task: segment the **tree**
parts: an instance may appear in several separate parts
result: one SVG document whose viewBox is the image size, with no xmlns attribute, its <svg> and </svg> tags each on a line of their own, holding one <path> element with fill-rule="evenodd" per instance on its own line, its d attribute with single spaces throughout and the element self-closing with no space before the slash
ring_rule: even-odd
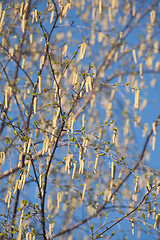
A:
<svg viewBox="0 0 160 240">
<path fill-rule="evenodd" d="M 159 170 L 155 160 L 158 155 L 159 97 L 159 84 L 158 80 L 160 71 L 159 50 L 159 39 L 160 35 L 159 24 L 159 1 L 101 0 L 84 1 L 72 0 L 35 1 L 31 0 L 19 1 L 4 1 L 0 3 L 0 112 L 0 136 L 1 146 L 0 153 L 1 179 L 0 188 L 1 194 L 0 235 L 2 239 L 125 239 L 131 234 L 151 233 L 157 237 L 160 218 L 159 206 Z"/>
</svg>

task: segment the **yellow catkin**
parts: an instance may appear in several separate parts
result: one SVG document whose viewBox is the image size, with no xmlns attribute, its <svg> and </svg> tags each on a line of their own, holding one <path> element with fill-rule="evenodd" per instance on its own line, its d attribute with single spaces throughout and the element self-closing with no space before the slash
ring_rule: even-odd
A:
<svg viewBox="0 0 160 240">
<path fill-rule="evenodd" d="M 24 153 L 22 152 L 20 152 L 19 157 L 18 167 L 21 167 L 22 161 L 22 157 Z"/>
<path fill-rule="evenodd" d="M 134 229 L 135 223 L 134 219 L 130 222 L 132 222 L 132 235 L 134 235 Z"/>
<path fill-rule="evenodd" d="M 140 76 L 142 77 L 143 75 L 143 66 L 141 62 L 139 65 Z"/>
<path fill-rule="evenodd" d="M 16 239 L 21 240 L 22 238 L 22 225 L 23 221 L 24 209 L 22 209 L 21 214 L 20 222 L 19 227 L 18 238 Z"/>
<path fill-rule="evenodd" d="M 104 33 L 103 32 L 99 32 L 98 35 L 98 42 L 101 43 L 104 37 Z"/>
<path fill-rule="evenodd" d="M 84 56 L 87 48 L 87 44 L 85 42 L 83 43 L 79 46 L 80 48 L 79 59 L 82 60 L 84 59 Z"/>
<path fill-rule="evenodd" d="M 120 172 L 118 176 L 118 179 L 122 179 L 121 178 L 123 172 L 123 168 L 121 171 L 120 169 Z"/>
<path fill-rule="evenodd" d="M 79 163 L 81 161 L 83 152 L 82 146 L 80 144 L 79 151 Z"/>
<path fill-rule="evenodd" d="M 65 170 L 66 173 L 69 167 L 69 157 L 67 155 L 66 159 Z"/>
<path fill-rule="evenodd" d="M 94 168 L 94 173 L 98 172 L 97 171 L 97 167 L 98 163 L 99 154 L 97 154 L 96 157 Z"/>
<path fill-rule="evenodd" d="M 73 154 L 69 154 L 66 158 L 65 172 L 69 171 L 68 172 L 68 174 L 70 174 L 70 170 L 72 163 L 73 158 Z"/>
<path fill-rule="evenodd" d="M 160 187 L 160 185 L 157 187 L 157 189 L 156 194 L 159 195 Z M 160 184 L 160 182 L 158 183 Z"/>
<path fill-rule="evenodd" d="M 102 0 L 99 0 L 99 13 L 101 16 L 102 12 Z"/>
<path fill-rule="evenodd" d="M 129 132 L 130 127 L 130 123 L 128 117 L 125 122 L 124 129 L 124 136 L 127 136 Z"/>
<path fill-rule="evenodd" d="M 7 110 L 8 106 L 8 88 L 6 88 L 5 91 L 5 107 Z"/>
<path fill-rule="evenodd" d="M 27 152 L 28 154 L 30 149 L 31 143 L 31 139 L 29 139 L 27 148 Z"/>
<path fill-rule="evenodd" d="M 150 81 L 150 85 L 153 89 L 155 87 L 156 83 L 156 78 L 155 78 Z"/>
<path fill-rule="evenodd" d="M 22 17 L 21 28 L 21 32 L 24 33 L 25 32 L 26 24 L 25 14 L 24 13 Z"/>
<path fill-rule="evenodd" d="M 35 16 L 35 12 L 33 10 L 31 14 L 32 16 L 32 25 L 34 22 Z"/>
<path fill-rule="evenodd" d="M 51 194 L 50 193 L 47 199 L 47 207 L 50 212 L 53 207 L 52 198 Z"/>
<path fill-rule="evenodd" d="M 143 99 L 140 109 L 141 110 L 143 110 L 147 105 L 147 99 L 145 99 L 147 98 Z"/>
<path fill-rule="evenodd" d="M 132 197 L 133 201 L 136 202 L 137 202 L 137 193 L 134 193 Z"/>
<path fill-rule="evenodd" d="M 23 14 L 24 8 L 25 3 L 23 2 L 21 3 L 20 12 L 20 18 L 21 18 Z"/>
<path fill-rule="evenodd" d="M 30 44 L 34 43 L 33 42 L 33 34 L 30 34 L 29 39 L 30 40 Z"/>
<path fill-rule="evenodd" d="M 86 183 L 85 183 L 83 188 L 82 197 L 82 202 L 84 200 L 86 188 Z"/>
<path fill-rule="evenodd" d="M 87 149 L 88 141 L 89 141 L 88 138 L 84 137 L 83 140 L 83 144 L 82 145 L 84 149 L 84 153 L 85 153 Z"/>
<path fill-rule="evenodd" d="M 110 101 L 112 101 L 114 97 L 115 93 L 115 89 L 112 89 L 110 97 Z"/>
<path fill-rule="evenodd" d="M 140 91 L 141 90 L 137 89 L 135 91 L 135 109 L 139 109 L 139 99 Z"/>
<path fill-rule="evenodd" d="M 123 53 L 124 51 L 124 45 L 123 43 L 120 47 L 120 52 Z"/>
<path fill-rule="evenodd" d="M 74 133 L 73 126 L 74 128 L 75 119 L 74 115 L 72 115 L 71 118 L 71 131 L 72 135 Z"/>
<path fill-rule="evenodd" d="M 85 114 L 83 114 L 82 117 L 82 128 L 86 127 L 85 126 Z"/>
<path fill-rule="evenodd" d="M 117 62 L 119 53 L 117 50 L 114 57 L 114 62 Z"/>
<path fill-rule="evenodd" d="M 50 223 L 49 224 L 49 234 L 52 235 L 52 233 L 54 226 L 54 222 Z"/>
<path fill-rule="evenodd" d="M 154 225 L 154 229 L 159 230 L 159 226 L 160 218 L 160 214 L 157 214 L 156 217 Z"/>
<path fill-rule="evenodd" d="M 46 145 L 46 137 L 43 142 L 43 144 L 42 155 L 46 154 L 45 153 Z"/>
<path fill-rule="evenodd" d="M 148 125 L 149 124 L 145 123 L 143 128 L 142 137 L 145 137 L 147 135 L 148 131 Z"/>
<path fill-rule="evenodd" d="M 112 200 L 112 205 L 115 205 L 115 195 L 113 195 Z"/>
<path fill-rule="evenodd" d="M 36 7 L 35 12 L 35 19 L 37 23 L 38 21 L 38 12 Z"/>
<path fill-rule="evenodd" d="M 22 173 L 21 175 L 21 179 L 19 179 L 18 186 L 19 191 L 20 190 L 22 185 L 23 177 Z"/>
<path fill-rule="evenodd" d="M 85 159 L 84 158 L 80 160 L 80 163 L 79 174 L 83 174 L 84 172 L 84 167 Z"/>
<path fill-rule="evenodd" d="M 49 137 L 47 135 L 46 139 L 45 148 L 45 152 L 49 151 L 48 150 L 49 144 Z"/>
<path fill-rule="evenodd" d="M 152 151 L 156 150 L 155 149 L 155 146 L 156 138 L 154 135 L 152 138 Z"/>
<path fill-rule="evenodd" d="M 85 84 L 86 86 L 86 92 L 88 95 L 89 90 L 89 86 L 88 81 L 89 80 L 87 76 Z"/>
<path fill-rule="evenodd" d="M 85 81 L 83 81 L 81 85 L 80 92 L 80 98 L 82 98 L 83 94 L 83 88 L 85 84 Z"/>
<path fill-rule="evenodd" d="M 26 60 L 25 56 L 23 56 L 22 61 L 22 63 L 21 68 L 24 69 L 25 60 Z"/>
<path fill-rule="evenodd" d="M 72 181 L 74 179 L 76 168 L 76 162 L 74 162 L 73 170 L 72 177 Z"/>
<path fill-rule="evenodd" d="M 152 211 L 153 209 L 152 215 L 152 219 L 154 219 L 156 214 L 156 207 L 153 207 Z"/>
<path fill-rule="evenodd" d="M 52 23 L 54 18 L 54 10 L 52 10 L 51 13 L 50 19 L 50 23 Z"/>
<path fill-rule="evenodd" d="M 34 100 L 34 113 L 36 116 L 37 112 L 37 97 L 35 95 Z"/>
<path fill-rule="evenodd" d="M 3 4 L 4 3 L 0 2 L 0 19 L 2 16 L 2 8 Z"/>
<path fill-rule="evenodd" d="M 0 151 L 0 164 L 3 164 L 5 161 L 5 153 L 2 151 Z"/>
<path fill-rule="evenodd" d="M 75 71 L 72 76 L 73 77 L 72 82 L 73 86 L 77 85 L 78 81 L 78 75 Z"/>
<path fill-rule="evenodd" d="M 29 178 L 29 174 L 31 165 L 31 161 L 29 161 L 28 164 L 27 174 L 27 178 Z"/>
<path fill-rule="evenodd" d="M 5 203 L 7 203 L 8 199 L 8 191 L 5 199 Z"/>
<path fill-rule="evenodd" d="M 134 62 L 136 65 L 137 61 L 136 52 L 134 48 L 132 51 Z"/>
<path fill-rule="evenodd" d="M 14 191 L 13 193 L 14 195 L 17 191 L 19 183 L 19 179 L 17 179 L 16 182 L 14 189 Z"/>
<path fill-rule="evenodd" d="M 71 3 L 69 2 L 67 2 L 63 9 L 62 14 L 63 17 L 66 17 L 67 15 L 68 9 L 71 9 Z"/>
<path fill-rule="evenodd" d="M 26 179 L 26 175 L 24 171 L 23 177 L 22 186 L 22 191 L 24 188 L 25 183 Z"/>
<path fill-rule="evenodd" d="M 159 53 L 159 43 L 160 42 L 156 41 L 154 43 L 154 53 L 157 54 Z"/>
<path fill-rule="evenodd" d="M 158 60 L 155 64 L 155 70 L 156 72 L 159 71 L 160 67 L 160 62 Z M 151 82 L 150 81 L 150 83 L 151 83 Z"/>
<path fill-rule="evenodd" d="M 38 81 L 39 93 L 41 93 L 41 75 L 38 76 Z"/>
<path fill-rule="evenodd" d="M 156 14 L 155 10 L 152 10 L 150 13 L 150 20 L 152 24 L 154 24 L 156 20 Z"/>
<path fill-rule="evenodd" d="M 65 57 L 67 56 L 68 44 L 64 45 L 62 52 L 62 56 L 66 56 Z"/>
<path fill-rule="evenodd" d="M 111 178 L 110 187 L 108 191 L 108 200 L 109 202 L 112 194 L 113 180 Z"/>
<path fill-rule="evenodd" d="M 152 125 L 153 132 L 155 136 L 157 135 L 156 128 L 156 122 L 153 122 Z"/>
<path fill-rule="evenodd" d="M 88 88 L 91 92 L 93 89 L 93 80 L 91 76 L 88 76 L 86 80 L 86 83 L 88 84 Z M 86 92 L 88 93 L 87 90 Z"/>
<path fill-rule="evenodd" d="M 40 70 L 41 70 L 44 64 L 45 56 L 41 56 L 40 59 Z"/>
<path fill-rule="evenodd" d="M 58 194 L 57 192 L 57 208 L 59 211 L 61 201 L 62 199 L 60 191 Z"/>
<path fill-rule="evenodd" d="M 30 232 L 29 232 L 27 233 L 26 234 L 26 240 L 31 240 L 29 239 L 30 235 Z"/>
<path fill-rule="evenodd" d="M 132 16 L 133 18 L 136 14 L 136 1 L 134 1 L 132 5 Z"/>
<path fill-rule="evenodd" d="M 113 135 L 112 138 L 112 143 L 115 144 L 117 139 L 116 140 L 117 136 L 117 129 L 114 129 Z"/>
<path fill-rule="evenodd" d="M 2 31 L 5 21 L 5 13 L 7 12 L 3 11 L 2 10 L 2 14 L 0 22 L 0 33 Z"/>
<path fill-rule="evenodd" d="M 136 178 L 135 191 L 136 194 L 138 191 L 138 186 L 139 180 L 140 179 Z"/>
<path fill-rule="evenodd" d="M 43 186 L 43 175 L 41 173 L 39 177 L 39 183 L 41 189 Z"/>
<path fill-rule="evenodd" d="M 9 86 L 8 89 L 9 95 L 11 98 L 12 94 L 12 87 Z"/>
<path fill-rule="evenodd" d="M 12 193 L 11 190 L 8 190 L 5 200 L 5 204 L 6 202 L 9 209 L 10 207 L 10 205 Z"/>
<path fill-rule="evenodd" d="M 119 34 L 120 40 L 122 40 L 123 34 L 122 30 Z"/>
<path fill-rule="evenodd" d="M 25 141 L 24 146 L 23 152 L 26 153 L 28 142 L 26 142 Z"/>
<path fill-rule="evenodd" d="M 115 170 L 116 168 L 114 162 L 112 162 L 111 165 L 111 179 L 114 180 L 115 178 Z"/>
</svg>

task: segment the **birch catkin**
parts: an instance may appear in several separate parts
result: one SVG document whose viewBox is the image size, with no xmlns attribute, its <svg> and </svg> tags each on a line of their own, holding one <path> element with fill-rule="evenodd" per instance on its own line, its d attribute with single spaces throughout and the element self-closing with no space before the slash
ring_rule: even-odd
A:
<svg viewBox="0 0 160 240">
<path fill-rule="evenodd" d="M 37 97 L 35 95 L 34 100 L 34 113 L 36 116 L 37 112 Z"/>
<path fill-rule="evenodd" d="M 84 56 L 87 48 L 87 44 L 85 42 L 80 45 L 80 50 L 79 59 L 82 60 L 84 59 Z"/>
<path fill-rule="evenodd" d="M 156 128 L 156 123 L 154 121 L 152 125 L 153 132 L 155 136 L 157 135 Z"/>
<path fill-rule="evenodd" d="M 83 189 L 82 198 L 82 202 L 84 199 L 86 188 L 86 184 L 85 182 Z"/>
<path fill-rule="evenodd" d="M 135 109 L 139 109 L 139 97 L 140 91 L 141 90 L 137 89 L 135 91 Z"/>
<path fill-rule="evenodd" d="M 152 10 L 150 13 L 150 18 L 151 24 L 154 24 L 156 20 L 156 14 L 155 10 Z"/>
<path fill-rule="evenodd" d="M 38 76 L 38 81 L 39 93 L 41 93 L 41 75 Z"/>
<path fill-rule="evenodd" d="M 133 57 L 135 63 L 136 65 L 137 61 L 136 52 L 134 48 L 132 51 Z"/>
<path fill-rule="evenodd" d="M 101 16 L 102 12 L 102 0 L 99 0 L 99 13 Z"/>
<path fill-rule="evenodd" d="M 19 227 L 18 240 L 21 240 L 22 238 L 22 226 L 24 213 L 24 209 L 22 209 L 20 221 Z"/>
<path fill-rule="evenodd" d="M 74 164 L 72 176 L 72 181 L 74 179 L 76 168 L 76 162 L 74 162 Z"/>
<path fill-rule="evenodd" d="M 99 154 L 97 154 L 96 157 L 94 168 L 94 173 L 98 172 L 97 171 L 97 167 L 98 163 Z"/>
</svg>

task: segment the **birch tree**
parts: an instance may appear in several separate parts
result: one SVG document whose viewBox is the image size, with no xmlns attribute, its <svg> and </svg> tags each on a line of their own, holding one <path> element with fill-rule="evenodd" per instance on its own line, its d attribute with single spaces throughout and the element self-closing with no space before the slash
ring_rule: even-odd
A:
<svg viewBox="0 0 160 240">
<path fill-rule="evenodd" d="M 160 215 L 159 189 L 160 185 L 159 174 L 159 123 L 160 119 L 159 100 L 159 79 L 160 75 L 159 46 L 160 30 L 159 26 L 160 16 L 160 5 L 158 0 L 147 1 L 113 0 L 54 0 L 50 1 L 36 0 L 21 0 L 7 1 L 0 2 L 0 193 L 0 235 L 1 239 L 114 239 L 125 239 L 133 234 L 135 239 L 150 233 L 158 239 Z"/>
</svg>

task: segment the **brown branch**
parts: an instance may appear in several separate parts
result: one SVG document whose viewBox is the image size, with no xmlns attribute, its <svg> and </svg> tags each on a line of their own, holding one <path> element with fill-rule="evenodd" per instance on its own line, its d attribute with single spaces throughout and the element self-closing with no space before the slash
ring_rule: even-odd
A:
<svg viewBox="0 0 160 240">
<path fill-rule="evenodd" d="M 26 11 L 26 22 L 27 22 L 25 30 L 22 36 L 22 40 L 20 46 L 20 50 L 17 62 L 19 63 L 16 66 L 16 68 L 14 76 L 14 86 L 16 86 L 16 81 L 18 74 L 19 69 L 19 65 L 21 58 L 22 54 L 22 50 L 25 39 L 27 26 L 28 24 L 29 14 L 30 10 L 30 6 L 31 0 L 29 0 L 28 3 L 28 5 Z M 18 190 L 16 194 L 16 199 L 14 205 L 13 215 L 12 217 L 11 232 L 11 236 L 13 239 L 13 231 L 15 223 L 15 221 L 17 210 L 18 203 L 20 194 L 20 190 Z M 25 159 L 25 155 L 23 155 L 22 158 L 22 168 L 23 168 L 25 164 L 24 163 Z M 23 169 L 21 171 L 21 173 L 23 173 Z M 20 180 L 22 176 L 20 174 Z"/>
</svg>

